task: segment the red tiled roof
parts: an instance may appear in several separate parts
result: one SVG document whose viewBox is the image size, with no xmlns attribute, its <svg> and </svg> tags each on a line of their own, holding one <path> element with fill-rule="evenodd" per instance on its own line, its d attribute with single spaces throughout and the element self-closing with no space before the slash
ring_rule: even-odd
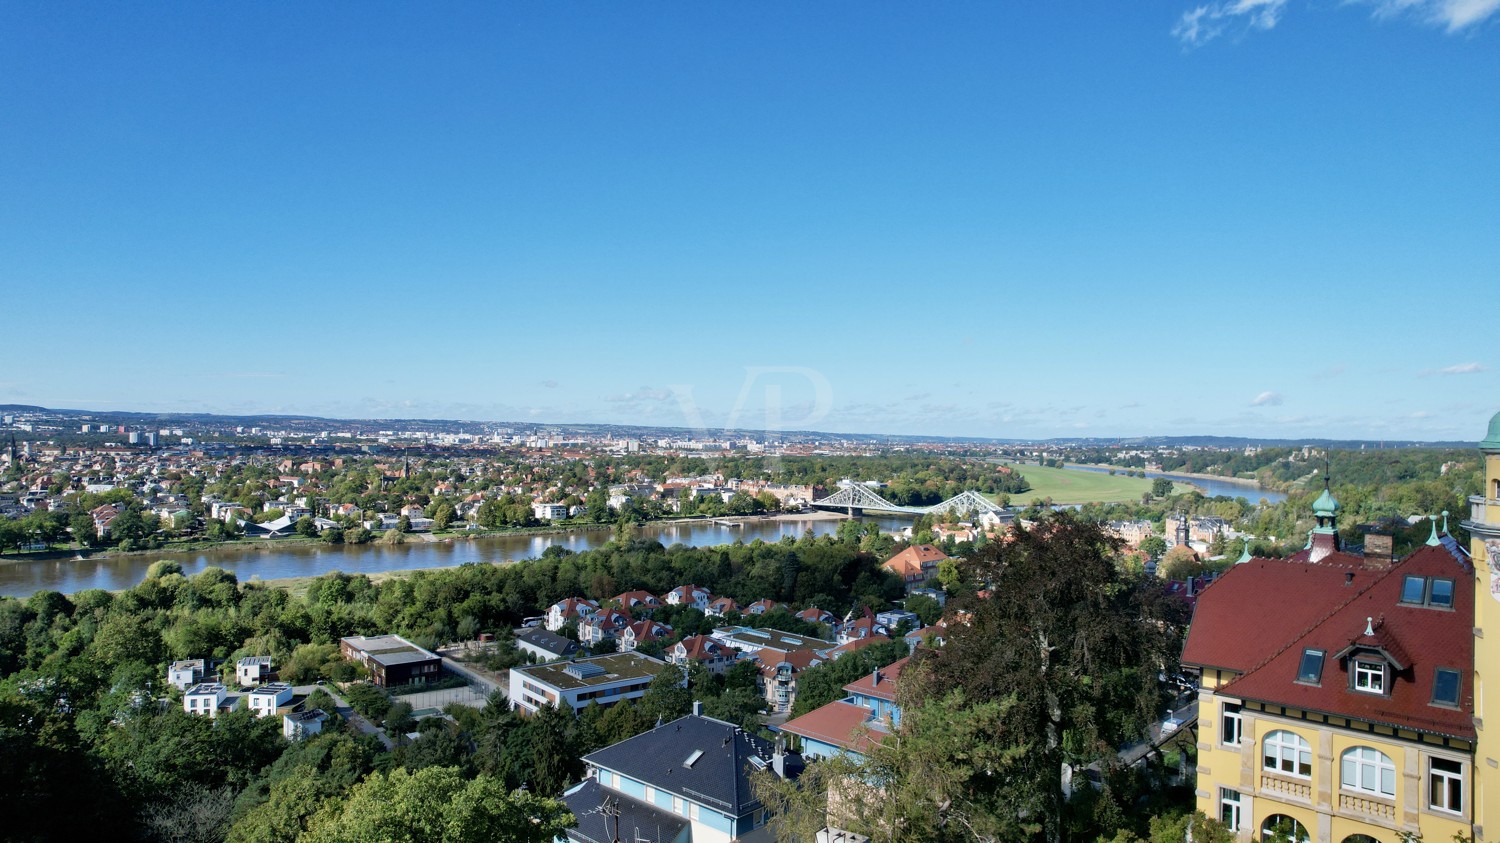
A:
<svg viewBox="0 0 1500 843">
<path fill-rule="evenodd" d="M 889 637 L 881 634 L 876 634 L 868 637 L 852 640 L 845 644 L 839 646 L 830 651 L 830 655 L 835 658 L 847 653 L 853 652 L 875 644 L 890 641 Z"/>
<path fill-rule="evenodd" d="M 1192 625 L 1182 658 L 1185 664 L 1244 672 L 1265 659 L 1269 648 L 1278 648 L 1301 634 L 1338 605 L 1367 587 L 1385 572 L 1364 567 L 1357 556 L 1355 564 L 1313 564 L 1288 560 L 1258 558 L 1233 566 L 1198 596 Z"/>
<path fill-rule="evenodd" d="M 844 690 L 852 694 L 857 694 L 895 702 L 896 684 L 904 668 L 910 660 L 908 656 L 844 686 Z M 878 675 L 879 681 L 875 681 Z"/>
<path fill-rule="evenodd" d="M 861 706 L 842 701 L 829 703 L 786 723 L 781 727 L 782 731 L 863 753 L 885 736 L 885 732 L 866 727 L 873 711 Z"/>
<path fill-rule="evenodd" d="M 914 545 L 894 555 L 883 563 L 883 567 L 902 576 L 915 576 L 948 558 L 942 551 L 930 544 Z"/>
<path fill-rule="evenodd" d="M 1326 569 L 1326 563 L 1266 563 L 1259 574 L 1239 578 L 1235 571 L 1257 564 L 1238 566 L 1203 594 L 1189 641 L 1189 651 L 1200 634 L 1221 647 L 1197 647 L 1218 659 L 1218 667 L 1233 667 L 1244 674 L 1219 689 L 1226 695 L 1473 740 L 1472 682 L 1463 683 L 1457 708 L 1431 705 L 1436 667 L 1448 667 L 1470 677 L 1473 663 L 1473 577 L 1466 564 L 1443 546 L 1425 546 L 1385 571 L 1361 569 L 1347 587 L 1343 577 L 1350 569 Z M 1381 648 L 1405 669 L 1394 670 L 1387 695 L 1353 691 L 1348 677 L 1349 659 L 1335 657 L 1351 647 Z M 1452 579 L 1456 585 L 1452 610 L 1402 604 L 1399 596 L 1406 575 Z M 1224 647 L 1223 610 L 1203 616 L 1212 594 L 1215 603 L 1238 602 L 1238 631 L 1252 626 L 1260 635 L 1233 647 Z M 1296 682 L 1303 651 L 1310 649 L 1326 653 L 1320 685 Z M 1268 635 L 1267 619 L 1276 619 L 1283 636 Z M 1367 623 L 1374 627 L 1374 635 L 1364 635 Z"/>
</svg>

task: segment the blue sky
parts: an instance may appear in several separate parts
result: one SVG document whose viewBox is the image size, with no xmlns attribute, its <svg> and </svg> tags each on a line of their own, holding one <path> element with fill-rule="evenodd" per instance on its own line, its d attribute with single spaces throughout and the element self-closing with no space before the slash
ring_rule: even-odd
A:
<svg viewBox="0 0 1500 843">
<path fill-rule="evenodd" d="M 1162 434 L 1477 439 L 1500 404 L 1500 352 L 1494 338 L 1500 254 L 1500 0 L 1230 0 L 1207 3 L 952 3 L 0 4 L 0 287 L 8 316 L 0 402 L 88 408 L 672 424 L 1013 437 Z"/>
</svg>

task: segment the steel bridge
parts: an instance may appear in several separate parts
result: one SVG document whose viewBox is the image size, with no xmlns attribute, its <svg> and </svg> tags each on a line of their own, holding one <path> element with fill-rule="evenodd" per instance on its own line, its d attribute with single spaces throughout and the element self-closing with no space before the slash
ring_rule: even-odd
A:
<svg viewBox="0 0 1500 843">
<path fill-rule="evenodd" d="M 809 505 L 815 508 L 844 511 L 853 517 L 868 511 L 906 514 L 917 516 L 928 514 L 960 515 L 972 512 L 981 514 L 989 512 L 1007 516 L 1010 512 L 977 492 L 966 491 L 935 505 L 924 507 L 899 506 L 886 500 L 864 485 L 855 484 L 842 487 L 830 496 L 814 501 Z"/>
</svg>

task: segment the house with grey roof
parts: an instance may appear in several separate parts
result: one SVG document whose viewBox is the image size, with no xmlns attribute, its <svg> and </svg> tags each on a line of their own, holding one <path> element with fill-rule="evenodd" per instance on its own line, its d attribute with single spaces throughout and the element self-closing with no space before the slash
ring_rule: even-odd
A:
<svg viewBox="0 0 1500 843">
<path fill-rule="evenodd" d="M 610 843 L 617 840 L 645 840 L 690 843 L 733 840 L 754 843 L 773 840 L 765 807 L 750 789 L 751 773 L 762 769 L 792 779 L 802 772 L 803 759 L 730 723 L 702 716 L 700 703 L 694 703 L 694 713 L 585 756 L 587 778 L 562 796 L 578 823 L 565 836 L 575 843 Z"/>
</svg>

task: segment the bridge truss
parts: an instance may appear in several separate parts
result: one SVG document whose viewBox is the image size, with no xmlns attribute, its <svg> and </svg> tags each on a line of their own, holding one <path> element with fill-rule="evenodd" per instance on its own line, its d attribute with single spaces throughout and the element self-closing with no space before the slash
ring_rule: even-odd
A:
<svg viewBox="0 0 1500 843">
<path fill-rule="evenodd" d="M 916 516 L 927 514 L 960 515 L 972 512 L 979 514 L 990 512 L 998 514 L 1007 514 L 1007 510 L 977 492 L 966 491 L 940 503 L 925 507 L 900 506 L 887 501 L 862 483 L 843 487 L 828 497 L 812 502 L 811 507 L 847 511 L 854 515 L 865 510 L 908 514 Z"/>
</svg>

